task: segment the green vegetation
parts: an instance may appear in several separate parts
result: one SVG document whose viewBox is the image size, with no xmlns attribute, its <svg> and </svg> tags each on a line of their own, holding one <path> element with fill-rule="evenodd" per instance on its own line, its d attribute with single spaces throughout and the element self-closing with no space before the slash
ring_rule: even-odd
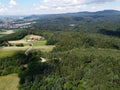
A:
<svg viewBox="0 0 120 90">
<path fill-rule="evenodd" d="M 11 45 L 9 46 L 21 46 L 22 47 L 27 46 L 31 46 L 31 44 L 34 46 L 42 46 L 46 45 L 47 40 L 46 42 L 46 40 L 42 40 L 32 41 L 25 41 L 32 35 L 26 35 L 25 37 L 19 40 L 11 41 L 7 42 Z"/>
<path fill-rule="evenodd" d="M 18 90 L 19 80 L 18 76 L 16 75 L 18 74 L 12 74 L 10 75 L 4 76 L 0 76 L 0 90 Z"/>
<path fill-rule="evenodd" d="M 109 48 L 116 49 L 120 49 L 120 39 L 116 37 L 112 37 L 104 35 L 96 34 L 90 34 L 82 32 L 66 32 L 62 33 L 58 32 L 56 33 L 49 38 L 47 44 L 56 44 L 56 48 L 55 46 L 54 51 L 63 51 L 70 50 L 74 48 L 81 48 L 79 47 L 87 48 L 91 47 L 98 48 Z"/>
<path fill-rule="evenodd" d="M 35 90 L 39 88 L 39 89 L 46 90 L 46 89 L 51 90 L 51 89 L 56 90 L 80 90 L 95 90 L 99 88 L 101 90 L 101 89 L 104 90 L 110 89 L 111 90 L 117 90 L 120 88 L 119 79 L 119 71 L 117 68 L 119 67 L 120 63 L 119 64 L 120 56 L 120 51 L 116 50 L 112 50 L 106 49 L 107 50 L 102 49 L 98 49 L 92 48 L 85 49 L 81 48 L 83 49 L 76 49 L 69 51 L 63 52 L 51 53 L 49 56 L 49 62 L 45 63 L 35 62 L 28 64 L 28 68 L 24 71 L 22 71 L 19 75 L 21 79 L 20 80 L 20 90 Z M 29 87 L 28 85 L 29 83 Z"/>
<path fill-rule="evenodd" d="M 0 37 L 3 37 L 4 35 L 5 34 L 0 34 Z"/>
<path fill-rule="evenodd" d="M 6 36 L 6 35 L 14 33 L 14 31 L 12 30 L 0 30 L 0 37 Z"/>
<path fill-rule="evenodd" d="M 14 43 L 19 45 L 17 47 L 5 47 L 0 49 L 0 76 L 2 77 L 10 74 L 17 73 L 19 77 L 19 82 L 18 89 L 21 90 L 120 90 L 120 33 L 120 27 L 119 23 L 120 17 L 119 15 L 96 15 L 85 15 L 80 16 L 79 13 L 74 16 L 73 14 L 67 15 L 69 16 L 63 15 L 61 16 L 57 15 L 54 17 L 51 16 L 45 19 L 44 17 L 37 21 L 37 23 L 33 25 L 33 29 L 21 30 L 9 35 L 0 38 L 0 46 L 8 46 L 12 44 L 9 41 L 25 42 L 26 43 Z M 45 37 L 46 40 L 41 41 L 27 42 L 27 43 L 23 40 L 31 36 L 29 35 L 37 35 Z M 76 26 L 69 26 L 73 23 Z M 0 85 L 4 86 L 0 81 Z M 33 43 L 33 46 L 29 44 Z M 4 83 L 9 84 L 5 81 Z M 16 84 L 15 87 L 16 89 Z"/>
<path fill-rule="evenodd" d="M 13 56 L 14 55 L 21 50 L 4 50 L 0 49 L 0 58 Z"/>
<path fill-rule="evenodd" d="M 8 42 L 10 43 L 10 46 L 22 46 L 20 47 L 24 46 L 22 47 L 26 46 L 30 46 L 32 44 L 34 46 L 45 46 L 47 41 L 46 40 L 38 41 L 33 41 L 27 42 L 23 40 L 21 41 L 14 41 L 16 42 L 12 41 Z M 22 42 L 23 42 L 23 43 L 22 44 Z"/>
<path fill-rule="evenodd" d="M 120 30 L 120 15 L 118 14 L 114 14 L 110 13 L 108 14 L 104 14 L 104 11 L 102 14 L 92 13 L 73 13 L 69 14 L 53 15 L 49 15 L 43 18 L 41 18 L 38 20 L 36 20 L 36 22 L 33 26 L 34 28 L 38 28 L 42 30 L 60 31 L 77 31 L 92 32 L 92 33 L 94 32 L 98 32 L 102 30 L 103 29 L 111 31 L 115 31 L 120 31 L 119 28 Z M 119 36 L 120 36 L 120 32 L 119 32 Z M 73 24 L 73 26 L 70 25 Z"/>
<path fill-rule="evenodd" d="M 30 42 L 34 45 L 32 46 L 41 46 L 46 45 L 46 42 L 48 41 L 44 40 L 42 41 L 36 41 Z"/>
<path fill-rule="evenodd" d="M 3 33 L 7 31 L 1 30 L 0 30 L 0 37 L 2 37 L 6 35 Z"/>
<path fill-rule="evenodd" d="M 55 31 L 57 32 L 42 32 L 42 34 L 47 40 L 48 41 L 43 41 L 42 40 L 41 45 L 39 49 L 37 45 L 41 43 L 36 41 L 34 43 L 37 47 L 32 47 L 35 49 L 30 50 L 26 56 L 25 52 L 25 47 L 20 47 L 15 50 L 16 52 L 10 53 L 11 52 L 3 50 L 4 52 L 1 51 L 0 62 L 0 75 L 2 76 L 14 73 L 18 73 L 18 75 L 20 79 L 18 89 L 21 90 L 38 90 L 36 89 L 45 90 L 95 90 L 99 89 L 100 90 L 119 90 L 120 86 L 119 81 L 120 80 L 119 73 L 120 70 L 118 69 L 120 65 L 120 40 L 118 37 L 114 37 L 105 35 L 97 34 L 91 34 L 83 32 L 75 32 L 71 31 L 65 32 L 61 32 Z M 25 36 L 21 38 L 16 33 L 16 37 L 20 39 L 24 38 L 24 37 L 28 34 L 22 34 L 25 35 Z M 47 60 L 46 62 L 41 62 L 41 57 Z M 24 48 L 24 50 L 22 51 L 17 51 L 20 48 L 20 49 Z M 33 33 L 35 33 L 39 32 L 39 30 L 37 30 Z M 44 44 L 48 44 L 45 47 Z M 26 33 L 24 32 L 20 31 L 22 32 L 20 33 Z M 51 52 L 46 52 L 46 51 L 50 51 Z M 49 45 L 53 45 L 53 46 L 49 46 Z M 54 44 L 55 46 L 53 49 Z"/>
<path fill-rule="evenodd" d="M 48 41 L 44 40 L 38 40 L 34 41 L 30 41 L 26 42 L 29 44 L 32 43 L 34 45 L 32 46 L 37 46 L 46 45 L 46 42 Z M 28 38 L 31 38 L 29 37 L 33 35 L 28 35 L 26 36 L 21 40 L 28 40 Z M 39 38 L 39 35 L 35 35 L 38 36 Z M 41 37 L 41 36 L 40 35 L 40 37 Z"/>
</svg>

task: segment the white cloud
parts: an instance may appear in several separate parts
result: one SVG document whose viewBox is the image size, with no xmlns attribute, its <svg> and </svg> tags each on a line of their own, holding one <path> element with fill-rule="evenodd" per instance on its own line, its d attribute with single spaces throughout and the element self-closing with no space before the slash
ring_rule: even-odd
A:
<svg viewBox="0 0 120 90">
<path fill-rule="evenodd" d="M 18 5 L 16 1 L 14 0 L 9 0 L 9 2 L 7 4 L 3 3 L 0 2 L 0 14 L 9 14 L 10 12 L 17 11 L 15 6 L 17 6 Z"/>
<path fill-rule="evenodd" d="M 0 13 L 2 13 L 6 12 L 7 8 L 0 2 Z"/>
<path fill-rule="evenodd" d="M 51 0 L 53 1 L 49 0 L 44 0 L 42 3 L 34 5 L 34 7 L 36 10 L 41 12 L 41 13 L 46 11 L 46 13 L 51 12 L 51 13 L 56 12 L 56 13 L 61 12 L 59 13 L 64 12 L 71 10 L 74 11 L 75 10 L 82 9 L 82 7 L 84 4 L 84 0 Z"/>
<path fill-rule="evenodd" d="M 9 3 L 9 7 L 12 8 L 15 6 L 17 6 L 17 2 L 14 0 L 10 0 Z"/>
<path fill-rule="evenodd" d="M 103 4 L 107 2 L 117 1 L 115 0 L 42 0 L 44 1 L 38 4 L 34 4 L 34 9 L 35 7 L 36 12 L 45 13 L 58 13 L 71 12 L 75 12 L 79 11 L 88 10 L 88 8 L 92 10 L 96 9 L 96 7 L 93 5 L 97 4 Z M 93 6 L 91 7 L 87 7 L 90 6 L 92 4 Z"/>
<path fill-rule="evenodd" d="M 25 8 L 23 4 L 23 6 L 21 5 L 22 3 L 16 0 L 8 0 L 10 1 L 6 4 L 0 3 L 0 13 L 13 14 L 44 14 L 59 13 L 77 12 L 82 11 L 96 11 L 106 9 L 108 9 L 112 7 L 112 9 L 115 9 L 114 7 L 115 7 L 113 4 L 112 4 L 108 2 L 112 2 L 116 3 L 114 1 L 118 2 L 116 1 L 120 2 L 120 0 L 42 0 L 38 3 L 33 4 L 33 7 L 32 5 L 30 9 L 29 6 L 27 9 L 27 4 Z M 116 9 L 118 9 L 119 10 L 120 8 L 118 4 L 117 6 L 116 4 Z M 29 2 L 32 0 L 28 0 Z M 24 4 L 24 1 L 23 2 Z"/>
</svg>

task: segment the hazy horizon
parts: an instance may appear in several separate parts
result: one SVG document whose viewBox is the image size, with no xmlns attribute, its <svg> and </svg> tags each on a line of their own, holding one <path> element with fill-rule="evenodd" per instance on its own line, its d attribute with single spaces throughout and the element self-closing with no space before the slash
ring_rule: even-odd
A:
<svg viewBox="0 0 120 90">
<path fill-rule="evenodd" d="M 120 11 L 120 10 L 109 9 L 105 9 L 105 10 L 91 11 L 82 11 L 74 12 L 70 12 L 66 13 L 68 12 L 62 13 L 57 13 L 45 14 L 13 14 L 9 15 L 9 14 L 4 15 L 0 14 L 0 16 L 25 16 L 38 15 L 42 15 L 40 16 L 46 15 L 50 15 L 61 14 L 65 14 L 74 13 L 87 12 L 94 12 L 105 11 L 109 10 Z"/>
<path fill-rule="evenodd" d="M 106 10 L 120 10 L 120 0 L 31 0 L 27 1 L 23 0 L 0 0 L 0 15 L 31 15 L 38 14 L 36 15 L 52 14 L 69 13 L 78 12 L 87 11 L 92 12 Z"/>
</svg>

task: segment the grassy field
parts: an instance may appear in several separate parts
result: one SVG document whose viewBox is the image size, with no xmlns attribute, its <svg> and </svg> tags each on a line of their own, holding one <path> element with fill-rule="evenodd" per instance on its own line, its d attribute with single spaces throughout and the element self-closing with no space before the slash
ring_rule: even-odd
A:
<svg viewBox="0 0 120 90">
<path fill-rule="evenodd" d="M 17 74 L 12 74 L 10 75 L 4 76 L 0 76 L 0 90 L 18 90 L 17 85 L 18 87 L 19 82 L 19 78 L 18 78 Z"/>
<path fill-rule="evenodd" d="M 3 58 L 8 56 L 12 56 L 18 52 L 19 51 L 21 50 L 14 50 L 4 49 L 0 49 L 0 58 Z"/>
<path fill-rule="evenodd" d="M 23 38 L 24 40 L 29 38 L 31 35 L 28 35 Z"/>
<path fill-rule="evenodd" d="M 29 48 L 31 47 L 27 46 L 25 47 L 6 47 L 0 48 L 0 58 L 9 57 L 14 55 L 18 52 L 21 51 L 25 51 Z M 48 52 L 53 50 L 52 49 L 56 46 L 49 46 L 43 45 L 45 46 L 38 46 L 32 47 L 32 50 L 36 49 L 34 50 L 40 50 L 44 52 Z"/>
<path fill-rule="evenodd" d="M 0 48 L 0 57 L 6 56 L 10 56 L 15 54 L 17 52 L 23 50 L 24 51 L 28 49 L 29 48 L 31 47 L 29 46 L 21 47 L 17 47 L 13 46 L 15 47 L 6 47 Z M 48 52 L 52 50 L 55 46 L 51 45 L 44 45 L 40 46 L 34 46 L 31 48 L 43 51 L 48 51 Z"/>
<path fill-rule="evenodd" d="M 55 46 L 50 45 L 46 45 L 47 40 L 46 42 L 46 40 L 34 41 L 26 42 L 25 38 L 26 39 L 27 37 L 28 39 L 30 35 L 28 35 L 23 38 L 23 39 L 14 41 L 10 41 L 8 42 L 14 46 L 6 47 L 4 47 L 0 48 L 0 59 L 2 57 L 11 56 L 15 54 L 17 52 L 21 50 L 27 51 L 26 50 L 31 47 L 30 44 L 34 45 L 32 47 L 32 49 L 42 50 L 40 51 L 48 52 L 52 50 Z M 21 44 L 21 43 L 25 46 L 21 47 L 16 47 L 17 44 Z"/>
<path fill-rule="evenodd" d="M 35 41 L 30 43 L 33 43 L 33 46 L 41 46 L 46 45 L 47 40 L 46 42 L 46 40 L 41 40 L 43 41 Z"/>
<path fill-rule="evenodd" d="M 6 35 L 14 33 L 14 31 L 12 30 L 4 30 L 0 31 L 0 37 L 2 37 Z"/>
<path fill-rule="evenodd" d="M 4 36 L 4 34 L 0 34 L 0 37 Z"/>
<path fill-rule="evenodd" d="M 47 40 L 46 42 L 46 40 L 36 41 L 27 42 L 24 40 L 18 40 L 16 41 L 9 41 L 10 44 L 14 46 L 18 45 L 16 44 L 21 44 L 21 43 L 25 46 L 29 46 L 32 42 L 33 46 L 41 46 L 46 45 Z"/>
<path fill-rule="evenodd" d="M 0 34 L 11 34 L 15 32 L 12 30 L 2 30 L 4 31 L 0 32 Z"/>
<path fill-rule="evenodd" d="M 39 46 L 33 47 L 33 49 L 40 50 L 44 52 L 47 52 L 52 51 L 55 46 L 53 45 L 48 45 L 50 46 L 45 45 L 43 46 Z"/>
</svg>

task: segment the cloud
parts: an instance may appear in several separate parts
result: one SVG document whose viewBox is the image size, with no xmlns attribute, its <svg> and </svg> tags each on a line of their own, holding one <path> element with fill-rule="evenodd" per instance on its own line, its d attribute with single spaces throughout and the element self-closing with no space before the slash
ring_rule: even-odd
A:
<svg viewBox="0 0 120 90">
<path fill-rule="evenodd" d="M 119 5 L 114 4 L 116 5 L 114 6 L 113 2 L 114 3 L 120 2 L 120 0 L 37 0 L 41 2 L 33 4 L 33 7 L 32 5 L 30 9 L 30 7 L 26 5 L 26 6 L 20 4 L 24 3 L 24 0 L 22 3 L 18 0 L 19 1 L 15 0 L 7 0 L 10 2 L 6 3 L 0 3 L 0 11 L 1 13 L 12 14 L 20 14 L 18 13 L 23 14 L 41 14 L 62 13 L 74 12 L 85 11 L 96 11 L 106 9 L 115 9 L 115 7 L 116 6 L 118 6 L 117 9 L 120 9 Z M 108 3 L 111 2 L 112 2 L 112 3 Z M 29 0 L 31 1 L 33 0 Z"/>
<path fill-rule="evenodd" d="M 38 4 L 34 4 L 35 11 L 36 10 L 42 12 L 46 12 L 44 11 L 51 12 L 61 12 L 59 13 L 63 12 L 76 11 L 85 10 L 87 6 L 91 5 L 92 3 L 92 5 L 95 4 L 103 4 L 107 2 L 112 2 L 117 0 L 43 0 L 42 2 Z M 92 6 L 91 9 L 95 9 L 97 7 Z"/>
<path fill-rule="evenodd" d="M 14 0 L 10 0 L 9 3 L 9 7 L 12 8 L 15 6 L 17 6 L 17 2 Z"/>
<path fill-rule="evenodd" d="M 89 3 L 96 3 L 96 4 L 109 2 L 118 1 L 116 0 L 89 0 Z M 84 0 L 86 1 L 88 0 Z"/>
<path fill-rule="evenodd" d="M 115 0 L 43 0 L 43 2 L 39 4 L 38 5 L 38 6 L 43 7 L 53 7 L 54 8 L 58 6 L 59 7 L 64 7 L 73 6 L 87 4 L 98 4 L 103 3 L 117 1 Z"/>
<path fill-rule="evenodd" d="M 9 0 L 9 2 L 7 4 L 3 3 L 0 2 L 0 13 L 4 14 L 10 12 L 14 11 L 16 9 L 14 7 L 18 5 L 19 4 L 15 1 L 17 0 Z"/>
<path fill-rule="evenodd" d="M 0 1 L 0 13 L 4 13 L 7 9 Z"/>
</svg>

